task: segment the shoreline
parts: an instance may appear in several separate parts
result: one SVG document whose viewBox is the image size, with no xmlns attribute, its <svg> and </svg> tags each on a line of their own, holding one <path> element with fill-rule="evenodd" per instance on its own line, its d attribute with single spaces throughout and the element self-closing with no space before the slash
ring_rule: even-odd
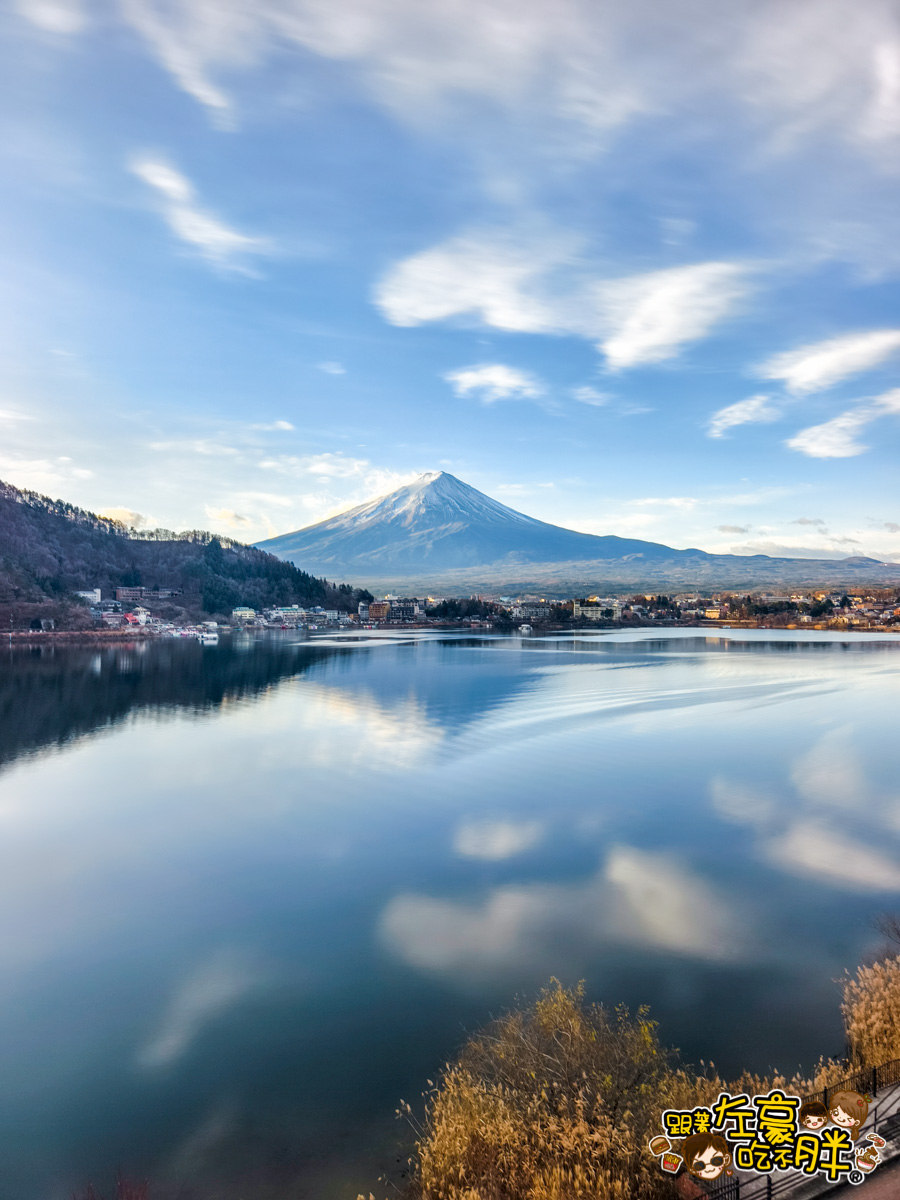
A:
<svg viewBox="0 0 900 1200">
<path fill-rule="evenodd" d="M 806 624 L 773 625 L 736 622 L 727 625 L 710 622 L 689 623 L 685 622 L 671 623 L 654 622 L 629 624 L 592 622 L 583 626 L 564 625 L 546 622 L 533 630 L 533 634 L 569 632 L 636 632 L 640 630 L 696 629 L 705 631 L 758 630 L 805 633 L 818 632 L 833 634 L 900 634 L 900 626 L 840 627 Z M 30 644 L 43 645 L 56 643 L 71 644 L 107 644 L 169 640 L 149 629 L 131 627 L 127 629 L 12 631 L 0 636 L 10 647 Z M 382 624 L 377 627 L 378 632 L 392 633 L 430 631 L 438 632 L 479 633 L 518 632 L 516 627 L 507 631 L 487 628 L 483 625 L 472 627 L 459 623 L 437 623 L 427 624 L 409 623 L 393 625 Z M 376 632 L 371 629 L 325 629 L 314 632 L 325 635 L 341 632 Z M 255 633 L 282 633 L 285 629 L 260 629 L 249 631 Z M 217 632 L 229 634 L 240 631 L 232 627 L 223 627 Z"/>
<path fill-rule="evenodd" d="M 8 645 L 28 643 L 45 643 L 53 641 L 89 643 L 125 642 L 154 639 L 159 636 L 148 630 L 139 629 L 83 630 L 12 631 L 0 636 Z"/>
</svg>

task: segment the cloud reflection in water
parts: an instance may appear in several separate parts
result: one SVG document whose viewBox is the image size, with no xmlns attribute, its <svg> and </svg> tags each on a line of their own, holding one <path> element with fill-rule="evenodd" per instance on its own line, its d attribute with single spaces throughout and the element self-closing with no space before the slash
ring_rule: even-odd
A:
<svg viewBox="0 0 900 1200">
<path fill-rule="evenodd" d="M 611 849 L 598 873 L 584 882 L 569 885 L 521 884 L 498 887 L 476 904 L 409 893 L 392 898 L 382 914 L 379 925 L 381 939 L 394 953 L 416 968 L 463 978 L 509 972 L 510 968 L 535 967 L 549 974 L 558 968 L 560 943 L 581 943 L 595 948 L 618 945 L 653 948 L 712 962 L 741 962 L 757 953 L 744 921 L 739 921 L 728 901 L 711 886 L 664 853 L 649 853 L 622 844 Z"/>
</svg>

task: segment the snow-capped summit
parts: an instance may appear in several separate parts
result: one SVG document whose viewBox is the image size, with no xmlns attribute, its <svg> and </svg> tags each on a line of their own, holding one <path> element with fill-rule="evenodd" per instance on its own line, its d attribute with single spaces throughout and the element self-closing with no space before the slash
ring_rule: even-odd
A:
<svg viewBox="0 0 900 1200">
<path fill-rule="evenodd" d="M 400 487 L 390 493 L 363 504 L 300 532 L 306 533 L 313 529 L 354 527 L 358 530 L 378 522 L 401 520 L 405 527 L 426 520 L 440 524 L 462 521 L 470 523 L 475 520 L 508 521 L 540 526 L 544 523 L 524 516 L 492 499 L 447 472 L 426 472 L 411 483 Z"/>
<path fill-rule="evenodd" d="M 655 543 L 574 532 L 524 515 L 485 495 L 448 472 L 428 472 L 395 491 L 304 529 L 261 542 L 259 546 L 316 574 L 352 578 L 386 573 L 407 573 L 522 563 L 621 559 L 626 556 L 668 559 L 700 551 L 676 551 Z"/>
</svg>

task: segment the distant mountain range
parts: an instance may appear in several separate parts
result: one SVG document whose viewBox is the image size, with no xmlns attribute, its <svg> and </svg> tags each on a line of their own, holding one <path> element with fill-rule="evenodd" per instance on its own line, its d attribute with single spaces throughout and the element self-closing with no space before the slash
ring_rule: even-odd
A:
<svg viewBox="0 0 900 1200">
<path fill-rule="evenodd" d="M 861 557 L 836 561 L 711 554 L 695 548 L 679 550 L 651 541 L 580 533 L 528 517 L 493 499 L 446 472 L 430 472 L 391 493 L 300 530 L 256 543 L 259 547 L 314 574 L 350 578 L 359 583 L 418 589 L 458 587 L 467 591 L 499 587 L 568 592 L 584 587 L 613 590 L 654 586 L 679 590 L 817 584 L 882 584 L 900 582 L 900 565 Z"/>
</svg>

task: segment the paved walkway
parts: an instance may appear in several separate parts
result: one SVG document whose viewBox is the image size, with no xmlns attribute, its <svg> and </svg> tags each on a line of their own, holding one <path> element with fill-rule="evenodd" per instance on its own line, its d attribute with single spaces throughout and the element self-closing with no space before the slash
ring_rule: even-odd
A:
<svg viewBox="0 0 900 1200">
<path fill-rule="evenodd" d="M 845 1185 L 828 1194 L 827 1200 L 835 1199 L 848 1200 L 851 1194 L 859 1200 L 896 1200 L 900 1195 L 900 1162 L 895 1162 L 877 1167 L 873 1175 L 858 1186 Z"/>
</svg>

